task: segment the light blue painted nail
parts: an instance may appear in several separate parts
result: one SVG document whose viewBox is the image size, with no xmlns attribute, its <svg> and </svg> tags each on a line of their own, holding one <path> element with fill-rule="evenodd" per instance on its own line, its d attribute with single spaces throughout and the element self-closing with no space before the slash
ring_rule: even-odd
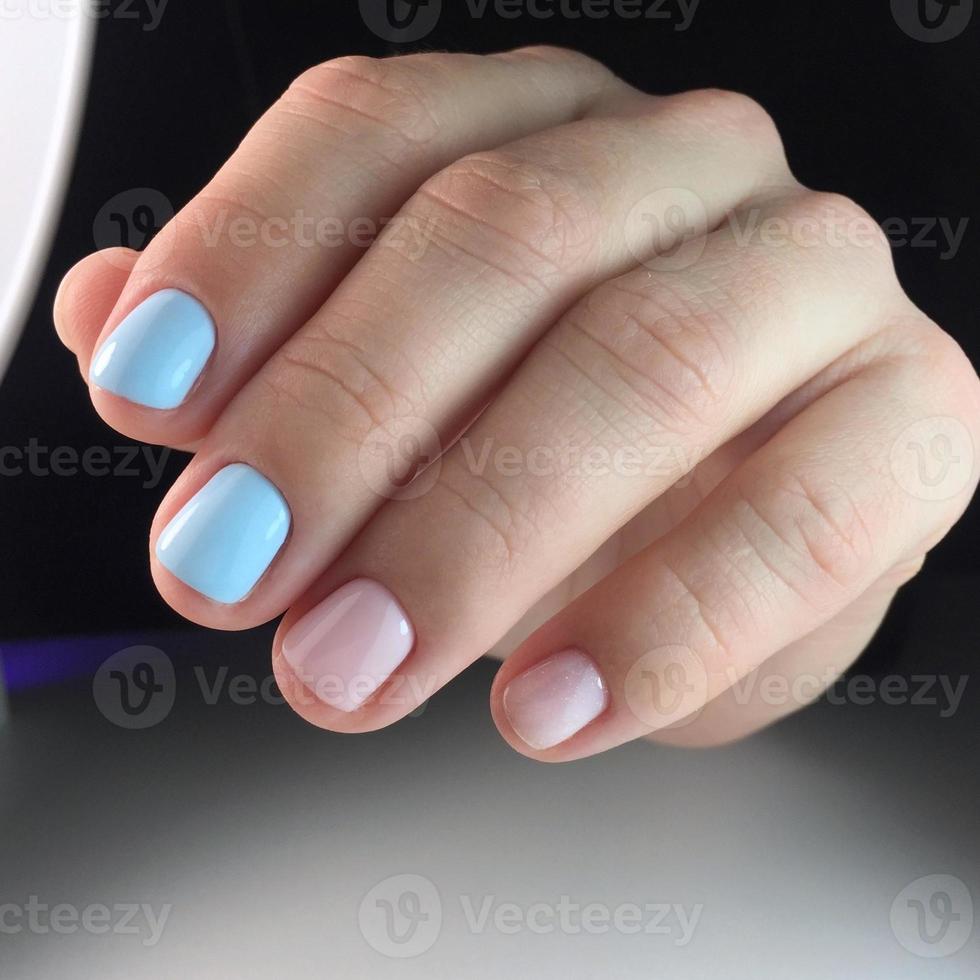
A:
<svg viewBox="0 0 980 980">
<path fill-rule="evenodd" d="M 132 311 L 112 332 L 95 354 L 90 369 L 90 381 L 99 387 L 136 403 L 156 409 L 173 409 L 184 401 L 204 367 L 214 348 L 216 335 L 213 320 L 203 305 L 187 293 L 174 289 L 164 289 L 151 295 Z"/>
<path fill-rule="evenodd" d="M 158 560 L 175 576 L 200 593 L 220 603 L 233 604 L 244 598 L 260 579 L 278 553 L 287 536 L 291 521 L 288 505 L 279 490 L 253 467 L 236 462 L 221 469 L 176 515 L 159 536 L 155 549 Z"/>
</svg>

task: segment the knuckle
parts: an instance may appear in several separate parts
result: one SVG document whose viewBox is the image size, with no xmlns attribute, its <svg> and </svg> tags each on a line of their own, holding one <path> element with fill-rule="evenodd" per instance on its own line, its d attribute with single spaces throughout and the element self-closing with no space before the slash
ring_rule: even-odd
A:
<svg viewBox="0 0 980 980">
<path fill-rule="evenodd" d="M 499 150 L 465 157 L 429 179 L 419 193 L 440 210 L 439 221 L 447 238 L 487 259 L 491 253 L 513 274 L 547 279 L 560 271 L 583 264 L 595 251 L 600 223 L 594 206 L 583 191 L 582 181 L 573 175 Z"/>
<path fill-rule="evenodd" d="M 246 171 L 229 163 L 174 219 L 175 226 L 197 246 L 208 247 L 224 238 L 241 246 L 231 253 L 247 251 L 248 242 L 260 240 L 258 231 L 270 227 L 283 210 L 283 202 L 274 182 L 262 171 Z"/>
<path fill-rule="evenodd" d="M 743 473 L 736 484 L 739 525 L 744 537 L 770 574 L 814 606 L 821 607 L 859 588 L 875 557 L 875 543 L 870 516 L 843 486 L 828 479 L 826 474 L 799 468 L 795 471 L 779 467 L 767 467 Z"/>
<path fill-rule="evenodd" d="M 634 411 L 644 419 L 654 419 L 658 427 L 688 436 L 714 426 L 723 418 L 736 383 L 737 343 L 734 326 L 726 316 L 711 309 L 701 299 L 656 281 L 613 280 L 599 287 L 569 313 L 563 324 L 567 330 L 566 354 L 609 393 L 631 404 Z M 560 327 L 555 342 L 563 341 Z"/>
<path fill-rule="evenodd" d="M 768 113 L 756 100 L 744 93 L 716 87 L 707 87 L 692 90 L 682 95 L 690 101 L 691 108 L 719 119 L 736 121 L 741 123 L 747 120 L 756 121 L 761 118 L 769 119 Z"/>
<path fill-rule="evenodd" d="M 799 213 L 829 220 L 845 225 L 855 222 L 868 222 L 875 224 L 874 220 L 864 208 L 851 198 L 838 192 L 808 190 L 796 198 L 796 205 L 799 209 Z"/>
<path fill-rule="evenodd" d="M 465 529 L 456 542 L 464 557 L 472 560 L 486 572 L 508 578 L 537 537 L 536 521 L 517 505 L 496 481 L 486 474 L 476 472 L 447 455 L 435 488 L 446 498 L 444 513 L 453 521 L 452 514 L 462 512 L 462 524 Z"/>
<path fill-rule="evenodd" d="M 409 57 L 383 59 L 352 55 L 330 60 L 308 69 L 294 80 L 281 99 L 281 105 L 307 114 L 312 113 L 332 127 L 348 132 L 362 132 L 366 129 L 394 133 L 404 145 L 420 144 L 430 141 L 439 131 L 431 78 L 434 73 L 412 64 Z"/>
<path fill-rule="evenodd" d="M 611 74 L 608 68 L 592 57 L 580 51 L 556 45 L 540 44 L 523 46 L 508 52 L 503 53 L 500 57 L 541 61 L 551 65 L 565 66 L 571 69 L 606 75 Z"/>
<path fill-rule="evenodd" d="M 957 404 L 961 403 L 969 416 L 973 418 L 980 418 L 980 379 L 972 362 L 962 348 L 952 336 L 931 321 L 927 321 L 929 326 L 924 347 L 924 354 L 933 375 Z"/>
<path fill-rule="evenodd" d="M 684 92 L 670 97 L 667 101 L 680 116 L 699 123 L 715 134 L 720 130 L 737 133 L 741 137 L 782 157 L 784 152 L 782 139 L 777 126 L 769 112 L 755 99 L 743 93 L 719 88 L 705 88 Z"/>
<path fill-rule="evenodd" d="M 389 371 L 378 364 L 369 352 L 320 325 L 316 330 L 310 326 L 290 340 L 262 373 L 276 403 L 288 402 L 292 413 L 309 414 L 321 422 L 326 417 L 332 429 L 353 442 L 359 442 L 372 430 L 396 418 L 416 415 L 417 399 L 390 380 Z"/>
<path fill-rule="evenodd" d="M 899 380 L 911 390 L 921 391 L 930 401 L 923 402 L 924 410 L 937 414 L 950 413 L 961 419 L 980 442 L 980 378 L 973 363 L 956 340 L 903 295 L 902 311 L 890 321 L 882 334 L 887 335 L 889 352 L 900 369 Z"/>
<path fill-rule="evenodd" d="M 897 564 L 884 575 L 880 581 L 885 586 L 896 591 L 916 577 L 921 571 L 924 566 L 926 558 L 925 554 L 921 554 Z"/>
<path fill-rule="evenodd" d="M 780 216 L 799 232 L 802 241 L 816 241 L 827 249 L 835 249 L 841 253 L 843 262 L 852 263 L 858 255 L 864 256 L 874 284 L 881 285 L 887 282 L 893 286 L 897 284 L 890 245 L 886 236 L 874 218 L 859 204 L 845 195 L 833 192 L 806 190 L 786 201 L 780 209 Z"/>
</svg>

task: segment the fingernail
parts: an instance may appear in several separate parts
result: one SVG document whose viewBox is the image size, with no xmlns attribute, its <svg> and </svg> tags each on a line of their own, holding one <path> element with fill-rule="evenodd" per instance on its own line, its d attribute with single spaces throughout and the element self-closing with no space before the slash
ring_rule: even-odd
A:
<svg viewBox="0 0 980 980">
<path fill-rule="evenodd" d="M 289 508 L 279 490 L 255 469 L 243 463 L 235 463 L 222 468 L 174 517 L 159 536 L 155 550 L 158 561 L 176 577 L 203 595 L 220 603 L 237 603 L 249 593 L 273 561 L 287 537 L 291 520 Z"/>
<path fill-rule="evenodd" d="M 211 317 L 203 305 L 191 296 L 177 289 L 166 289 L 154 293 L 133 310 L 111 333 L 94 355 L 90 369 L 90 381 L 99 387 L 136 403 L 155 409 L 173 409 L 184 401 L 207 362 L 215 346 L 215 327 Z"/>
<path fill-rule="evenodd" d="M 510 724 L 519 737 L 533 749 L 544 750 L 565 741 L 601 714 L 608 704 L 608 693 L 604 680 L 592 659 L 579 650 L 569 649 L 553 655 L 514 679 L 507 685 L 503 697 L 503 708 Z"/>
<path fill-rule="evenodd" d="M 338 589 L 302 617 L 287 633 L 282 644 L 282 654 L 301 681 L 323 702 L 345 712 L 354 711 L 369 698 L 406 658 L 415 642 L 414 629 L 404 610 L 392 594 L 377 582 L 358 578 Z"/>
</svg>

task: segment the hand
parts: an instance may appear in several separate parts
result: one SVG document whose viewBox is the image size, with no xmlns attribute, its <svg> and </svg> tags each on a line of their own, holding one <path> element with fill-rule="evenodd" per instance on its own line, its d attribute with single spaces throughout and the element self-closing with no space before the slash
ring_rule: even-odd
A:
<svg viewBox="0 0 980 980">
<path fill-rule="evenodd" d="M 510 652 L 490 694 L 494 719 L 514 749 L 546 762 L 579 758 L 646 735 L 678 744 L 713 744 L 746 735 L 813 698 L 860 654 L 899 587 L 961 514 L 975 488 L 980 388 L 965 355 L 899 289 L 884 236 L 850 199 L 803 188 L 790 173 L 774 123 L 749 97 L 712 89 L 656 98 L 638 92 L 583 55 L 541 47 L 486 57 L 432 53 L 380 61 L 357 57 L 325 63 L 300 76 L 203 191 L 139 254 L 117 248 L 87 257 L 67 275 L 56 305 L 57 328 L 89 382 L 94 406 L 111 426 L 135 439 L 192 449 L 196 456 L 163 502 L 151 531 L 152 574 L 162 595 L 183 616 L 210 627 L 243 630 L 287 611 L 274 643 L 275 676 L 291 705 L 314 725 L 350 733 L 377 729 L 405 716 L 486 651 Z M 773 676 L 787 685 L 786 698 L 763 696 L 768 687 Z M 384 228 L 368 250 L 358 238 Z"/>
</svg>

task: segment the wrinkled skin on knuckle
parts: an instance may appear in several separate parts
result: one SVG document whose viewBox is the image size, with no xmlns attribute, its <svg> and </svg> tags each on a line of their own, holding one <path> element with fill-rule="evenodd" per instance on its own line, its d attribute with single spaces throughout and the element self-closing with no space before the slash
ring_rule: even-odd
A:
<svg viewBox="0 0 980 980">
<path fill-rule="evenodd" d="M 361 447 L 370 435 L 396 420 L 416 417 L 421 413 L 410 394 L 392 382 L 388 366 L 380 363 L 370 354 L 321 326 L 316 329 L 308 328 L 290 340 L 258 376 L 262 383 L 262 401 L 255 406 L 250 417 L 256 419 L 281 417 L 290 420 L 289 429 L 308 436 L 311 430 L 330 433 L 330 437 L 355 447 Z M 274 439 L 281 441 L 281 432 Z"/>
<path fill-rule="evenodd" d="M 503 151 L 467 156 L 427 181 L 421 192 L 426 199 L 443 209 L 448 239 L 458 238 L 463 243 L 476 242 L 472 250 L 490 248 L 505 261 L 513 262 L 515 271 L 525 269 L 538 278 L 548 279 L 572 267 L 580 266 L 595 253 L 600 228 L 596 211 L 584 193 L 581 181 L 566 172 L 523 159 Z"/>
<path fill-rule="evenodd" d="M 464 555 L 468 555 L 485 578 L 489 589 L 505 585 L 528 551 L 540 538 L 537 520 L 527 503 L 518 504 L 515 498 L 522 493 L 523 479 L 515 478 L 510 489 L 504 486 L 498 474 L 475 472 L 455 457 L 449 456 L 445 460 L 433 491 L 445 500 L 446 512 L 459 514 L 461 519 L 453 520 L 453 525 L 462 528 L 453 545 Z"/>
<path fill-rule="evenodd" d="M 712 309 L 693 293 L 651 277 L 648 283 L 613 281 L 605 284 L 567 314 L 554 340 L 574 363 L 609 395 L 632 412 L 643 429 L 696 439 L 722 420 L 736 384 L 736 336 L 726 314 Z"/>
<path fill-rule="evenodd" d="M 855 593 L 867 570 L 876 561 L 876 540 L 887 508 L 883 507 L 877 518 L 839 482 L 832 478 L 826 461 L 815 460 L 808 463 L 797 462 L 794 467 L 748 468 L 740 474 L 735 487 L 736 515 L 742 535 L 770 573 L 807 602 L 821 609 Z"/>
<path fill-rule="evenodd" d="M 441 125 L 433 90 L 442 69 L 431 64 L 428 70 L 420 70 L 410 57 L 381 59 L 359 56 L 346 56 L 311 67 L 293 81 L 280 100 L 280 106 L 317 117 L 328 125 L 353 134 L 362 133 L 366 130 L 395 136 L 402 151 L 431 141 L 439 135 Z"/>
</svg>

